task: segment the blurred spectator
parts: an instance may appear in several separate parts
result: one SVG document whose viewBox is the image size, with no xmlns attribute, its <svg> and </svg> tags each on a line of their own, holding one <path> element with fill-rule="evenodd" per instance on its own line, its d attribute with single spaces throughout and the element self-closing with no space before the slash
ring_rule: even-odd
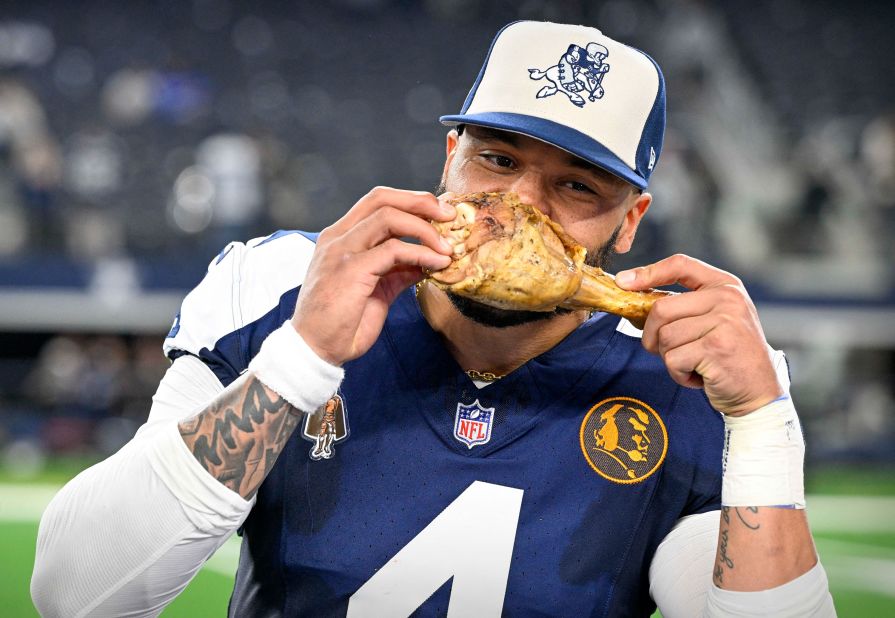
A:
<svg viewBox="0 0 895 618">
<path fill-rule="evenodd" d="M 61 336 L 52 339 L 41 349 L 32 372 L 25 381 L 25 390 L 32 400 L 45 407 L 61 408 L 75 400 L 80 387 L 81 377 L 86 371 L 87 361 L 81 345 L 74 337 Z"/>
<path fill-rule="evenodd" d="M 52 195 L 60 180 L 62 162 L 57 144 L 50 132 L 42 104 L 21 81 L 0 76 L 0 219 L 7 225 L 0 225 L 0 257 L 21 251 L 31 237 L 42 244 L 50 241 L 50 230 L 54 227 Z M 32 221 L 30 231 L 26 226 L 26 217 Z"/>
<path fill-rule="evenodd" d="M 141 123 L 151 114 L 161 79 L 157 72 L 150 70 L 140 70 L 129 68 L 124 68 L 112 74 L 103 86 L 102 97 L 103 110 L 110 121 L 119 126 L 133 126 Z"/>
<path fill-rule="evenodd" d="M 262 219 L 262 206 L 264 198 L 261 173 L 261 158 L 255 141 L 248 136 L 231 133 L 214 135 L 202 141 L 197 150 L 198 173 L 204 174 L 210 183 L 211 193 L 210 203 L 214 245 L 219 249 L 232 240 L 249 238 L 256 227 L 256 223 Z"/>
<path fill-rule="evenodd" d="M 12 171 L 11 152 L 8 145 L 0 134 L 0 258 L 13 255 L 21 251 L 27 240 L 27 225 L 24 205 L 18 190 L 17 177 Z"/>
<path fill-rule="evenodd" d="M 13 393 L 12 400 L 19 399 L 18 414 L 27 414 L 38 424 L 43 443 L 51 452 L 82 452 L 96 449 L 103 453 L 112 453 L 132 436 L 137 427 L 146 420 L 152 396 L 168 364 L 160 350 L 160 338 L 140 337 L 129 341 L 122 336 L 61 336 L 52 338 L 42 347 L 31 372 L 27 377 L 20 393 Z"/>
<path fill-rule="evenodd" d="M 859 146 L 860 160 L 869 180 L 867 188 L 872 206 L 878 213 L 883 222 L 881 230 L 886 264 L 895 264 L 895 243 L 890 242 L 895 236 L 895 111 L 888 111 L 871 119 L 862 131 Z"/>
<path fill-rule="evenodd" d="M 68 139 L 65 148 L 65 186 L 71 195 L 82 200 L 100 204 L 104 203 L 120 189 L 124 181 L 126 147 L 110 130 L 98 128 L 77 132 Z"/>
</svg>

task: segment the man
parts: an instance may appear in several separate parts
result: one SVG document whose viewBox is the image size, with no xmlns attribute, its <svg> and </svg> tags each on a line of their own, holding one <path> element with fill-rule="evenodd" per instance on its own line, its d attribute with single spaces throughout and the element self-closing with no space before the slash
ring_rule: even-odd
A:
<svg viewBox="0 0 895 618">
<path fill-rule="evenodd" d="M 708 614 L 832 615 L 832 605 L 804 515 L 801 429 L 787 393 L 783 356 L 769 352 L 753 305 L 736 277 L 682 255 L 618 275 L 618 283 L 632 290 L 678 282 L 693 291 L 657 301 L 642 332 L 610 315 L 568 311 L 546 314 L 502 311 L 449 295 L 424 282 L 424 272 L 448 266 L 451 250 L 427 220 L 450 221 L 456 209 L 429 193 L 377 187 L 319 236 L 288 232 L 229 247 L 210 265 L 207 277 L 187 298 L 164 347 L 174 361 L 155 395 L 149 421 L 118 454 L 80 475 L 62 490 L 43 517 L 31 594 L 43 615 L 154 615 L 175 595 L 230 533 L 241 527 L 243 542 L 231 616 L 316 615 L 399 616 L 650 615 L 657 603 L 665 616 Z M 653 198 L 644 190 L 661 149 L 664 126 L 663 76 L 649 57 L 586 27 L 518 21 L 499 33 L 460 114 L 441 119 L 450 125 L 442 183 L 444 192 L 512 191 L 550 216 L 588 248 L 592 258 L 628 250 Z M 604 47 L 612 67 L 602 75 L 603 97 L 579 106 L 565 97 L 541 97 L 529 69 L 546 66 L 571 45 Z M 351 430 L 329 459 L 313 460 L 295 427 L 337 392 Z"/>
</svg>

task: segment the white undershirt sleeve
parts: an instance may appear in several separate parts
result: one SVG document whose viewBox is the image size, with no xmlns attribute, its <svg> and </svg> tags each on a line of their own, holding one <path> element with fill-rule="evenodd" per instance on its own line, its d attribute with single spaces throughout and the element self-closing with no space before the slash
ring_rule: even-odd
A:
<svg viewBox="0 0 895 618">
<path fill-rule="evenodd" d="M 716 551 L 720 521 L 720 512 L 716 510 L 681 518 L 660 544 L 656 551 L 649 569 L 650 594 L 665 618 L 690 618 L 702 615 L 708 589 L 712 582 L 712 571 Z"/>
<path fill-rule="evenodd" d="M 767 590 L 752 592 L 740 592 L 723 590 L 715 586 L 712 580 L 712 571 L 716 554 L 720 515 L 719 510 L 681 518 L 658 547 L 649 570 L 650 594 L 665 618 L 702 616 L 711 617 L 744 617 L 765 618 L 769 616 L 825 618 L 836 616 L 825 571 L 819 562 L 805 574 L 783 585 Z"/>
<path fill-rule="evenodd" d="M 79 474 L 58 493 L 41 518 L 31 590 L 32 598 L 42 616 L 156 616 L 182 590 L 212 553 L 241 525 L 254 505 L 215 480 L 191 455 L 177 429 L 178 420 L 187 418 L 217 395 L 223 387 L 207 366 L 195 357 L 183 356 L 174 362 L 162 380 L 153 401 L 149 420 L 118 453 Z"/>
<path fill-rule="evenodd" d="M 770 616 L 777 618 L 835 618 L 836 612 L 828 587 L 826 572 L 819 561 L 812 569 L 795 579 L 780 586 L 767 590 L 752 592 L 742 592 L 723 590 L 712 584 L 709 588 L 704 616 L 709 617 L 754 618 L 766 618 Z"/>
</svg>

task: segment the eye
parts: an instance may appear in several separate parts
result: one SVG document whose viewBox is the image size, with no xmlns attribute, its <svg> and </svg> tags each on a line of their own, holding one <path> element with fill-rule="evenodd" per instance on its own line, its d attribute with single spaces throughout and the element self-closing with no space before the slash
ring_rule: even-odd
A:
<svg viewBox="0 0 895 618">
<path fill-rule="evenodd" d="M 575 181 L 568 181 L 563 184 L 569 188 L 576 192 L 592 194 L 597 194 L 592 188 L 585 184 L 581 182 Z"/>
<path fill-rule="evenodd" d="M 481 156 L 495 166 L 503 168 L 510 168 L 514 167 L 515 163 L 511 158 L 505 155 L 487 153 L 483 153 Z"/>
</svg>

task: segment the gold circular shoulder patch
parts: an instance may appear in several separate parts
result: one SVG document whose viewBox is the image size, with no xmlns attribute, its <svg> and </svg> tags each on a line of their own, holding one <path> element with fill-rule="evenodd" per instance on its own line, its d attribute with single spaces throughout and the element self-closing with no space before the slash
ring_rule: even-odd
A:
<svg viewBox="0 0 895 618">
<path fill-rule="evenodd" d="M 631 484 L 643 481 L 657 470 L 664 460 L 667 450 L 667 431 L 661 418 L 650 406 L 636 399 L 625 397 L 612 397 L 597 403 L 585 415 L 580 428 L 580 442 L 583 453 L 590 466 L 603 477 L 611 481 L 624 484 Z"/>
</svg>

